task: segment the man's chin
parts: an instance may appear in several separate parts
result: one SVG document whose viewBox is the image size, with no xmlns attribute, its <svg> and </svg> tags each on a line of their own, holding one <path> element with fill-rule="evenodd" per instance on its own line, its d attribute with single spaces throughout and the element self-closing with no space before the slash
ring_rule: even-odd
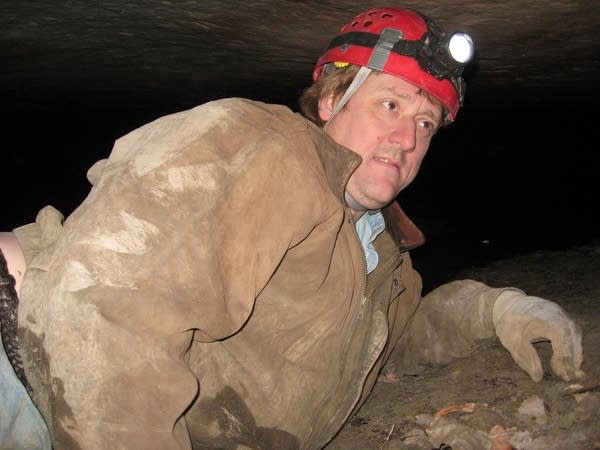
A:
<svg viewBox="0 0 600 450">
<path fill-rule="evenodd" d="M 393 191 L 387 192 L 387 193 L 376 198 L 373 202 L 374 209 L 380 209 L 386 206 L 387 206 L 394 201 L 397 197 L 399 193 L 400 192 Z"/>
<path fill-rule="evenodd" d="M 369 202 L 369 204 L 364 206 L 369 210 L 378 210 L 383 208 L 387 206 L 395 200 L 395 197 L 391 199 L 387 199 Z"/>
<path fill-rule="evenodd" d="M 391 189 L 385 192 L 380 192 L 376 195 L 372 194 L 368 196 L 360 196 L 360 200 L 353 198 L 346 190 L 346 200 L 351 209 L 356 211 L 375 210 L 381 209 L 393 202 L 397 195 L 395 190 Z"/>
</svg>

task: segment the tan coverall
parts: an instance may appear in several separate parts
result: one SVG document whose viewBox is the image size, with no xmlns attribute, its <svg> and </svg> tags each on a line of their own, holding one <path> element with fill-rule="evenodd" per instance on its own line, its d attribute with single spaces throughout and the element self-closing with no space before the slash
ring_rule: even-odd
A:
<svg viewBox="0 0 600 450">
<path fill-rule="evenodd" d="M 367 278 L 363 252 L 349 211 L 343 200 L 345 183 L 361 158 L 337 144 L 315 126 L 285 107 L 229 98 L 158 119 L 118 139 L 109 158 L 98 163 L 87 174 L 94 186 L 86 199 L 61 225 L 61 214 L 49 207 L 41 211 L 36 222 L 14 230 L 26 252 L 28 267 L 22 286 L 19 316 L 21 351 L 37 404 L 50 427 L 56 450 L 78 448 L 91 450 L 204 448 L 318 449 L 327 443 L 369 394 L 378 373 L 398 339 L 397 365 L 436 362 L 465 353 L 477 340 L 494 336 L 490 309 L 500 291 L 469 280 L 442 286 L 420 304 L 421 282 L 406 251 L 423 242 L 423 236 L 395 203 L 385 209 L 386 229 L 375 242 L 380 264 Z M 434 339 L 440 330 L 457 335 L 452 339 Z"/>
</svg>

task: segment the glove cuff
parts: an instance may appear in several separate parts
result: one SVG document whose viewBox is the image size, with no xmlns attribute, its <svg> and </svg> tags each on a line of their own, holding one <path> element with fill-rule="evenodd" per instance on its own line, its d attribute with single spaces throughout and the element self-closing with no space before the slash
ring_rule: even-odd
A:
<svg viewBox="0 0 600 450">
<path fill-rule="evenodd" d="M 494 327 L 497 327 L 499 322 L 506 312 L 512 310 L 515 305 L 523 299 L 526 295 L 524 292 L 514 288 L 510 288 L 501 292 L 496 299 L 493 306 L 492 314 L 492 318 Z"/>
</svg>

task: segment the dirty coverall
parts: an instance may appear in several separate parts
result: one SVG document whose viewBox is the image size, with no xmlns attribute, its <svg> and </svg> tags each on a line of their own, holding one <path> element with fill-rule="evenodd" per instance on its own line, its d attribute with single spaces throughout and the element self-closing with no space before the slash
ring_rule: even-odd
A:
<svg viewBox="0 0 600 450">
<path fill-rule="evenodd" d="M 20 290 L 19 335 L 22 356 L 37 405 L 50 428 L 55 448 L 89 450 L 223 448 L 316 449 L 324 446 L 366 399 L 393 347 L 396 368 L 462 356 L 481 339 L 494 337 L 491 307 L 501 291 L 467 279 L 443 286 L 421 301 L 421 282 L 406 251 L 422 243 L 422 235 L 395 202 L 383 210 L 387 228 L 375 241 L 380 263 L 367 277 L 364 253 L 344 198 L 344 185 L 361 158 L 333 141 L 317 127 L 286 107 L 228 98 L 161 118 L 118 139 L 109 158 L 94 165 L 87 174 L 93 186 L 87 198 L 66 220 L 51 206 L 41 211 L 36 222 L 15 230 L 29 265 Z M 445 339 L 431 338 L 444 329 Z"/>
</svg>

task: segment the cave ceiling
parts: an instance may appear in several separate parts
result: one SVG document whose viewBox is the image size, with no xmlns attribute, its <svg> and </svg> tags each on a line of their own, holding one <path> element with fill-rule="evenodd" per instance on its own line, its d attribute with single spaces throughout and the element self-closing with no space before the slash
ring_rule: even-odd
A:
<svg viewBox="0 0 600 450">
<path fill-rule="evenodd" d="M 291 104 L 309 82 L 313 65 L 321 51 L 340 26 L 356 14 L 382 2 L 339 0 L 277 0 L 115 1 L 52 1 L 4 2 L 0 9 L 0 42 L 3 64 L 0 76 L 5 94 L 14 102 L 44 102 L 47 97 L 63 102 L 90 102 L 117 101 L 141 103 L 161 100 L 176 107 L 227 96 L 244 96 Z M 419 10 L 450 30 L 465 30 L 473 37 L 477 50 L 477 59 L 467 71 L 469 105 L 474 109 L 506 106 L 524 108 L 556 102 L 578 105 L 585 101 L 598 99 L 597 83 L 600 78 L 600 48 L 597 37 L 600 21 L 600 3 L 591 1 L 511 0 L 501 2 L 448 0 L 391 2 L 386 4 L 408 6 Z"/>
</svg>

